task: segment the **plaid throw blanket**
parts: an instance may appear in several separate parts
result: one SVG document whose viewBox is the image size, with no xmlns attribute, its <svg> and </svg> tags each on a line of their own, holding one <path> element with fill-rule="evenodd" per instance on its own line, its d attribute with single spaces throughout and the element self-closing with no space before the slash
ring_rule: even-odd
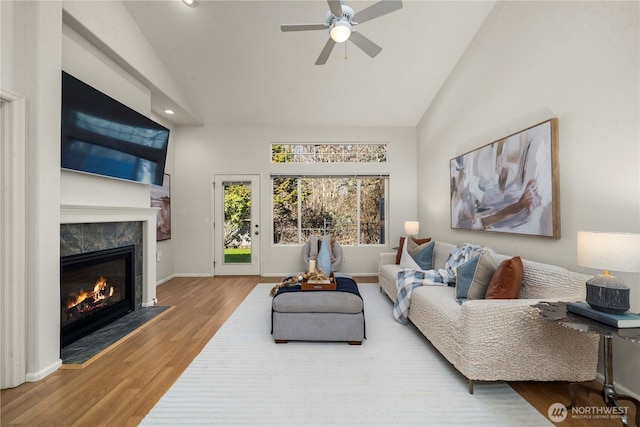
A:
<svg viewBox="0 0 640 427">
<path fill-rule="evenodd" d="M 403 324 L 408 324 L 408 315 L 412 290 L 418 286 L 431 285 L 438 285 L 445 286 L 456 281 L 457 267 L 477 255 L 487 248 L 483 246 L 473 245 L 465 243 L 457 246 L 450 253 L 444 269 L 432 270 L 421 270 L 405 269 L 399 272 L 396 279 L 397 293 L 393 311 L 395 320 Z"/>
</svg>

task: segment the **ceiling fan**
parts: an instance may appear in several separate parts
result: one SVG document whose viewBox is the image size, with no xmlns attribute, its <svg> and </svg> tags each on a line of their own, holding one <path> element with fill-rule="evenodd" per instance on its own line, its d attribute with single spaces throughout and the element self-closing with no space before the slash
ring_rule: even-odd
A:
<svg viewBox="0 0 640 427">
<path fill-rule="evenodd" d="M 321 30 L 329 29 L 330 36 L 328 40 L 315 63 L 317 65 L 321 65 L 325 64 L 332 50 L 336 43 L 341 43 L 350 40 L 372 58 L 376 56 L 382 49 L 382 48 L 355 30 L 357 25 L 400 9 L 402 8 L 402 0 L 382 0 L 356 13 L 352 8 L 344 4 L 344 0 L 326 0 L 329 6 L 329 10 L 324 23 L 312 24 L 299 24 L 281 25 L 281 31 L 285 32 L 298 31 Z"/>
</svg>

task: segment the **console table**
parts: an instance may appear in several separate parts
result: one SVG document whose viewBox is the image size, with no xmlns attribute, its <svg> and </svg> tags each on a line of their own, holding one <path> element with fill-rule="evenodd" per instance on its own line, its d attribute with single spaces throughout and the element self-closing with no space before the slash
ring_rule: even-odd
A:
<svg viewBox="0 0 640 427">
<path fill-rule="evenodd" d="M 549 320 L 558 321 L 562 326 L 585 333 L 596 333 L 603 337 L 604 367 L 605 371 L 603 388 L 601 390 L 591 386 L 580 383 L 570 383 L 569 388 L 571 403 L 566 409 L 576 406 L 576 389 L 583 389 L 589 392 L 600 394 L 605 404 L 610 407 L 616 407 L 620 411 L 622 422 L 625 427 L 629 425 L 628 415 L 623 411 L 618 402 L 622 400 L 629 401 L 635 405 L 636 411 L 635 422 L 640 427 L 640 401 L 631 396 L 617 394 L 613 382 L 612 342 L 614 336 L 634 342 L 640 342 L 640 328 L 617 328 L 567 311 L 565 302 L 541 302 L 533 306 L 539 309 L 541 315 Z"/>
</svg>

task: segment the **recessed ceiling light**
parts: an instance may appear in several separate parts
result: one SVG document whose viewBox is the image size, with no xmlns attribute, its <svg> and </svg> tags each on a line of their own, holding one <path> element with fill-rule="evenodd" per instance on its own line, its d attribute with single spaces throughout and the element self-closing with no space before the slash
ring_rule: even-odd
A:
<svg viewBox="0 0 640 427">
<path fill-rule="evenodd" d="M 170 109 L 165 109 L 164 112 L 169 115 L 172 115 L 176 113 L 172 110 Z"/>
<path fill-rule="evenodd" d="M 182 2 L 186 5 L 190 7 L 196 7 L 198 4 L 198 0 L 182 0 Z"/>
</svg>

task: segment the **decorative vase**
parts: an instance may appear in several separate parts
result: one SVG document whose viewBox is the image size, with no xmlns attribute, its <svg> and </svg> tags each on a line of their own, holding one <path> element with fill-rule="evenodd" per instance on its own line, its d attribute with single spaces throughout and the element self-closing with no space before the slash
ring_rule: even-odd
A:
<svg viewBox="0 0 640 427">
<path fill-rule="evenodd" d="M 329 246 L 330 242 L 327 242 L 328 239 L 323 239 L 321 245 L 320 249 L 318 253 L 317 267 L 320 271 L 324 273 L 326 277 L 329 277 L 331 270 L 331 256 Z"/>
</svg>

